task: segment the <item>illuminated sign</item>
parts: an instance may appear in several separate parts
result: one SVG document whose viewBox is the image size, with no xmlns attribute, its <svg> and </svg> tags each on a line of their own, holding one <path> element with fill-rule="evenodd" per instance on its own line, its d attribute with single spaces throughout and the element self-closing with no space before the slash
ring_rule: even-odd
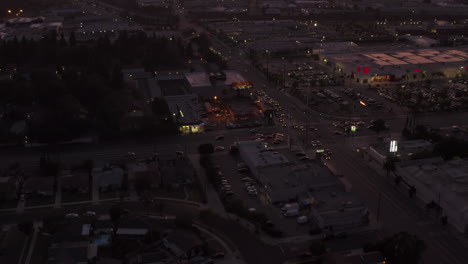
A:
<svg viewBox="0 0 468 264">
<path fill-rule="evenodd" d="M 361 72 L 361 67 L 356 67 L 356 72 L 359 73 Z"/>
<path fill-rule="evenodd" d="M 418 73 L 422 71 L 420 70 L 414 70 L 414 72 Z"/>
<path fill-rule="evenodd" d="M 356 126 L 354 125 L 352 126 L 351 127 L 351 132 L 356 132 Z"/>
<path fill-rule="evenodd" d="M 367 67 L 365 67 L 363 71 L 364 74 L 368 74 L 370 71 L 371 70 Z"/>
<path fill-rule="evenodd" d="M 398 148 L 397 141 L 393 140 L 391 141 L 390 142 L 390 147 L 389 151 L 392 153 L 393 153 L 397 152 Z"/>
<path fill-rule="evenodd" d="M 324 151 L 324 149 L 318 149 L 317 148 L 316 153 L 323 153 Z"/>
<path fill-rule="evenodd" d="M 233 82 L 231 85 L 232 88 L 235 89 L 249 89 L 253 87 L 253 83 L 251 82 Z"/>
</svg>

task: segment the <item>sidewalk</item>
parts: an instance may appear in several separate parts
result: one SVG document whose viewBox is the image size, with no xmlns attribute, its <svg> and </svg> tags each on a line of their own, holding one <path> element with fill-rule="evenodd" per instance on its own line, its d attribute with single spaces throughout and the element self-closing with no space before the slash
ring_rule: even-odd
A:
<svg viewBox="0 0 468 264">
<path fill-rule="evenodd" d="M 60 208 L 61 206 L 62 194 L 61 185 L 61 181 L 62 177 L 57 177 L 57 188 L 55 198 L 54 208 Z"/>
<path fill-rule="evenodd" d="M 28 252 L 26 258 L 24 262 L 24 264 L 29 264 L 31 260 L 32 255 L 36 244 L 37 238 L 39 231 L 40 227 L 42 227 L 42 222 L 34 222 L 33 225 L 34 232 L 32 236 L 31 242 L 29 246 Z"/>
<path fill-rule="evenodd" d="M 92 188 L 92 203 L 94 204 L 98 204 L 99 202 L 99 190 L 98 186 L 97 179 L 95 176 L 94 171 L 92 174 L 92 183 L 93 181 Z M 94 168 L 93 171 L 95 170 Z"/>
<path fill-rule="evenodd" d="M 134 186 L 134 184 L 132 184 L 134 181 L 135 176 L 133 168 L 128 168 L 128 182 L 129 198 L 127 198 L 131 201 L 139 201 L 139 197 Z M 135 164 L 130 165 L 133 166 L 135 166 Z"/>
<path fill-rule="evenodd" d="M 55 207 L 55 203 L 53 204 L 40 205 L 36 206 L 31 206 L 25 207 L 23 201 L 18 204 L 22 204 L 20 212 L 19 210 L 20 206 L 16 208 L 4 209 L 0 209 L 0 213 L 14 212 L 19 213 L 25 212 L 23 211 L 31 209 L 50 208 L 54 208 L 58 209 L 60 208 Z M 197 207 L 201 209 L 207 209 L 206 205 L 196 202 L 192 201 L 173 198 L 163 197 L 154 197 L 154 199 L 164 201 L 178 203 L 182 203 L 191 206 Z M 76 205 L 91 204 L 96 204 L 100 202 L 107 202 L 120 201 L 120 198 L 109 198 L 107 199 L 101 199 L 97 201 L 92 200 L 64 203 L 60 203 L 61 207 L 66 206 Z M 130 202 L 135 202 L 126 197 L 125 201 Z"/>
</svg>

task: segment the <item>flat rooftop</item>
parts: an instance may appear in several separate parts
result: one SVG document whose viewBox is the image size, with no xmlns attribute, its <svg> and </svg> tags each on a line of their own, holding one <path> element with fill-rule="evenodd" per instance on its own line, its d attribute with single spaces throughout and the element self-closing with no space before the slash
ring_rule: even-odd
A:
<svg viewBox="0 0 468 264">
<path fill-rule="evenodd" d="M 205 72 L 195 72 L 191 73 L 186 73 L 184 74 L 187 81 L 191 87 L 202 87 L 211 86 L 211 83 L 208 74 Z"/>
<path fill-rule="evenodd" d="M 427 150 L 432 150 L 434 145 L 430 142 L 426 140 L 410 140 L 408 141 L 398 141 L 397 146 L 397 152 L 400 153 L 416 153 Z M 382 154 L 388 154 L 390 150 L 390 144 L 389 142 L 386 142 L 382 143 L 372 144 L 371 147 L 377 151 Z"/>
<path fill-rule="evenodd" d="M 180 95 L 176 96 L 166 96 L 165 98 L 168 104 L 170 112 L 172 113 L 172 117 L 175 121 L 177 119 L 180 124 L 195 124 L 200 122 L 201 118 L 199 112 L 202 108 L 198 102 L 198 98 L 193 95 Z"/>
<path fill-rule="evenodd" d="M 273 201 L 285 201 L 300 196 L 306 196 L 311 197 L 311 192 L 325 188 L 334 187 L 343 189 L 336 177 L 332 173 L 328 168 L 310 163 L 301 165 L 274 166 L 266 167 L 260 170 L 259 171 L 258 177 L 264 185 L 268 186 L 270 196 Z"/>
<path fill-rule="evenodd" d="M 289 162 L 287 158 L 283 155 L 279 153 L 275 153 L 268 150 L 265 143 L 254 141 L 239 141 L 239 147 L 240 151 L 244 159 L 248 159 L 253 166 L 257 168 L 261 167 L 265 167 L 275 165 L 287 164 Z"/>
<path fill-rule="evenodd" d="M 418 69 L 424 64 L 440 65 L 465 63 L 468 59 L 468 47 L 458 47 L 456 48 L 451 48 L 437 49 L 433 48 L 429 49 L 400 49 L 384 51 L 366 52 L 362 51 L 351 53 L 335 53 L 337 54 L 327 53 L 327 49 L 324 49 L 324 57 L 336 63 L 351 66 L 371 67 L 371 70 L 382 69 L 387 66 L 396 67 L 412 66 L 414 69 Z"/>
<path fill-rule="evenodd" d="M 237 71 L 229 70 L 228 71 L 224 71 L 224 72 L 226 76 L 226 80 L 222 82 L 226 85 L 231 85 L 232 83 L 239 82 L 247 82 L 247 81 L 241 73 Z"/>
<path fill-rule="evenodd" d="M 468 212 L 468 159 L 462 159 L 445 161 L 441 158 L 434 158 L 430 159 L 426 159 L 406 161 L 397 163 L 397 171 L 404 179 L 417 188 L 417 195 L 426 203 L 433 201 L 439 204 L 443 208 L 444 214 L 447 214 L 449 219 L 460 232 L 466 231 Z"/>
</svg>

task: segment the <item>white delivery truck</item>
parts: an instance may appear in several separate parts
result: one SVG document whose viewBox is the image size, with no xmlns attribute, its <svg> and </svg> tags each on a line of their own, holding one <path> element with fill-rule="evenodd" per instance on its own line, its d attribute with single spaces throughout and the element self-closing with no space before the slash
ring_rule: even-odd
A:
<svg viewBox="0 0 468 264">
<path fill-rule="evenodd" d="M 297 217 L 297 223 L 300 224 L 304 224 L 308 222 L 309 220 L 307 216 L 301 216 Z"/>
</svg>

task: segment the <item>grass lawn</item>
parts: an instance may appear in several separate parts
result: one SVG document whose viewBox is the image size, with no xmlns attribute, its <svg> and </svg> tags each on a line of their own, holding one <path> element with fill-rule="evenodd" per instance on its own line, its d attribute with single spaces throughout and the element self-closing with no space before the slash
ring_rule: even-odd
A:
<svg viewBox="0 0 468 264">
<path fill-rule="evenodd" d="M 35 197 L 27 198 L 26 201 L 25 205 L 26 207 L 35 206 L 46 205 L 51 204 L 51 205 L 55 203 L 55 196 L 51 197 Z"/>
<path fill-rule="evenodd" d="M 92 199 L 91 194 L 92 193 L 78 193 L 62 192 L 62 203 L 79 202 L 84 201 L 88 201 Z"/>
</svg>

